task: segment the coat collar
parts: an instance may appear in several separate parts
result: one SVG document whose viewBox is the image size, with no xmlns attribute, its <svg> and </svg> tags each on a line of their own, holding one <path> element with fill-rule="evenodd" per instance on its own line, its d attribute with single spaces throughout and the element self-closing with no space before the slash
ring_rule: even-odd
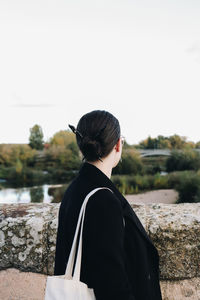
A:
<svg viewBox="0 0 200 300">
<path fill-rule="evenodd" d="M 113 183 L 100 169 L 93 165 L 87 162 L 84 162 L 79 172 L 80 174 L 87 178 L 95 184 L 95 185 L 100 186 L 104 186 L 110 188 L 120 200 L 123 209 L 125 206 L 127 201 Z"/>
<path fill-rule="evenodd" d="M 127 200 L 121 193 L 113 183 L 100 169 L 93 165 L 87 162 L 84 162 L 79 171 L 79 174 L 85 178 L 86 178 L 92 182 L 97 186 L 107 187 L 111 189 L 120 201 L 122 206 L 124 216 L 125 216 L 132 220 L 142 234 L 151 244 L 155 248 L 151 240 L 143 226 L 138 217 L 130 205 Z"/>
</svg>

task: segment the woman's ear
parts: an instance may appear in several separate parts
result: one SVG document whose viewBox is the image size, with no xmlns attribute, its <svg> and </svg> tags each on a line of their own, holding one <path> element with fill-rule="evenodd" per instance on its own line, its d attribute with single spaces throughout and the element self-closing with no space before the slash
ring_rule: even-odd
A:
<svg viewBox="0 0 200 300">
<path fill-rule="evenodd" d="M 120 138 L 115 146 L 116 152 L 120 152 Z"/>
</svg>

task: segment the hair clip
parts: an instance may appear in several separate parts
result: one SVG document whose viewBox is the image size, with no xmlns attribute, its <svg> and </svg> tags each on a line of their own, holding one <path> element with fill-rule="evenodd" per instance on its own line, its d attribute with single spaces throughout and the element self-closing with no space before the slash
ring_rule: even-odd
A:
<svg viewBox="0 0 200 300">
<path fill-rule="evenodd" d="M 77 132 L 82 139 L 83 137 L 83 135 L 72 125 L 68 124 L 68 125 L 70 128 L 76 135 Z"/>
</svg>

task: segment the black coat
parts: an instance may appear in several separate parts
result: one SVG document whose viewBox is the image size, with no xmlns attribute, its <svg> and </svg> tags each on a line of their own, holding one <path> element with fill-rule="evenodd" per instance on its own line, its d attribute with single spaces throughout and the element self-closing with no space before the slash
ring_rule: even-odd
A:
<svg viewBox="0 0 200 300">
<path fill-rule="evenodd" d="M 119 191 L 112 182 L 103 172 L 93 165 L 86 162 L 84 162 L 78 174 L 66 190 L 60 206 L 59 213 L 55 261 L 54 275 L 61 275 L 65 273 L 66 266 L 71 248 L 78 219 L 80 209 L 84 199 L 89 192 L 97 187 L 109 187 L 114 193 L 106 189 L 99 190 L 89 199 L 86 208 L 83 231 L 82 258 L 80 280 L 88 285 L 89 288 L 93 288 L 97 300 L 162 300 L 159 279 L 159 257 L 158 252 L 145 230 L 142 224 L 128 202 Z M 125 221 L 125 226 L 124 228 L 123 217 Z"/>
</svg>

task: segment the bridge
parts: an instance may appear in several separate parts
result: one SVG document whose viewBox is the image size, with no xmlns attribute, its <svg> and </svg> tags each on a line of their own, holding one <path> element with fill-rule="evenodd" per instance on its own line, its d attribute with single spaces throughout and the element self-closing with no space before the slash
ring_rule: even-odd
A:
<svg viewBox="0 0 200 300">
<path fill-rule="evenodd" d="M 141 157 L 156 156 L 170 156 L 171 152 L 175 149 L 172 150 L 168 149 L 137 149 L 138 153 L 139 151 L 141 155 Z M 193 151 L 196 151 L 200 153 L 200 149 L 193 149 Z M 182 152 L 183 150 L 176 149 L 178 150 L 176 151 Z"/>
</svg>

